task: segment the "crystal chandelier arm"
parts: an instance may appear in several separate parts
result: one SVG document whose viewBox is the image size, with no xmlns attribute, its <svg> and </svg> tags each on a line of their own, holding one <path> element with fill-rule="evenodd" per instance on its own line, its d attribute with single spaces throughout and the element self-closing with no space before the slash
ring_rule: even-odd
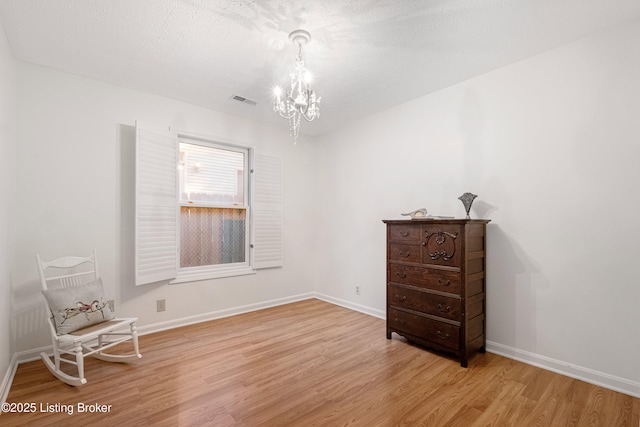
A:
<svg viewBox="0 0 640 427">
<path fill-rule="evenodd" d="M 298 113 L 294 107 L 290 95 L 289 97 L 288 93 L 284 100 L 278 98 L 274 103 L 273 111 L 277 112 L 282 118 L 289 119 L 295 116 Z"/>
</svg>

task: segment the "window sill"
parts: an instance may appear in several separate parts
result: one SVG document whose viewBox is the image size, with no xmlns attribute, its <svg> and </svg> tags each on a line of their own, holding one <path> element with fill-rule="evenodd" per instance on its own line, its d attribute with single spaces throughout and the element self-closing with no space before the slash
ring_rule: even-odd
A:
<svg viewBox="0 0 640 427">
<path fill-rule="evenodd" d="M 178 271 L 177 277 L 169 282 L 169 284 L 175 284 L 198 281 L 231 277 L 256 274 L 257 271 L 247 266 L 242 267 L 238 267 L 225 269 L 205 270 L 195 270 L 183 269 Z"/>
</svg>

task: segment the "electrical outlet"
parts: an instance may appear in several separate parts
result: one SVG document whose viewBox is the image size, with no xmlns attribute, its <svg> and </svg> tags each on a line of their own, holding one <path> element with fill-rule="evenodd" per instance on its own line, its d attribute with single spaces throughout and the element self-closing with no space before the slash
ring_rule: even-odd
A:
<svg viewBox="0 0 640 427">
<path fill-rule="evenodd" d="M 166 310 L 165 300 L 163 299 L 159 300 L 157 300 L 157 312 L 162 312 Z"/>
<path fill-rule="evenodd" d="M 114 312 L 115 312 L 115 301 L 113 300 L 108 300 L 107 303 L 108 304 L 111 311 Z"/>
<path fill-rule="evenodd" d="M 356 284 L 355 287 L 355 291 L 356 295 L 360 295 L 360 285 Z"/>
</svg>

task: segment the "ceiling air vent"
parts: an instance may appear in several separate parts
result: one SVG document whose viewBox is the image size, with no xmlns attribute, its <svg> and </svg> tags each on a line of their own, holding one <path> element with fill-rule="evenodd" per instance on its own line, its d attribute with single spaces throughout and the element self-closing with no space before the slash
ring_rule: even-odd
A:
<svg viewBox="0 0 640 427">
<path fill-rule="evenodd" d="M 254 106 L 258 103 L 256 101 L 237 95 L 234 94 L 231 98 L 232 100 L 236 101 L 250 105 Z"/>
</svg>

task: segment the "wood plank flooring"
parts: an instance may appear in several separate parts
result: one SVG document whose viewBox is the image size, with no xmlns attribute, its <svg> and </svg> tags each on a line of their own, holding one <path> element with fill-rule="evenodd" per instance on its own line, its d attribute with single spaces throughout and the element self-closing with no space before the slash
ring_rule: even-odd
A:
<svg viewBox="0 0 640 427">
<path fill-rule="evenodd" d="M 19 365 L 7 402 L 37 404 L 36 413 L 0 414 L 0 426 L 108 425 L 113 426 L 384 426 L 407 425 L 460 426 L 640 426 L 640 399 L 605 389 L 489 353 L 472 356 L 467 369 L 461 368 L 458 361 L 414 346 L 394 334 L 392 340 L 385 339 L 385 321 L 317 300 L 313 299 L 140 337 L 142 359 L 131 364 L 113 364 L 92 359 L 86 363 L 88 384 L 74 388 L 57 381 L 39 361 Z M 109 413 L 78 412 L 79 403 L 110 405 Z M 73 408 L 73 414 L 56 411 L 55 403 L 62 409 Z M 40 404 L 44 405 L 55 412 L 41 412 Z"/>
</svg>

